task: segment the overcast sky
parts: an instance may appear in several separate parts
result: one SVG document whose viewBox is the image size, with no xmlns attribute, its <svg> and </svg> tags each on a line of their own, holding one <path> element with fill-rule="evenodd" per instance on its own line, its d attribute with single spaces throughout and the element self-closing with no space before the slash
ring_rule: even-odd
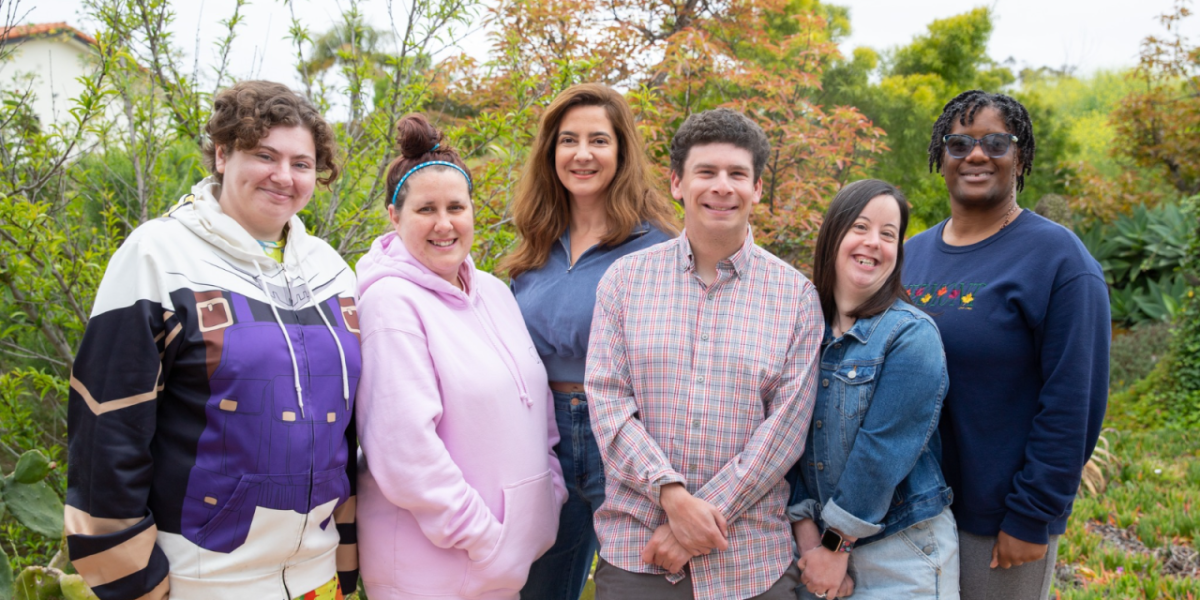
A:
<svg viewBox="0 0 1200 600">
<path fill-rule="evenodd" d="M 1017 67 L 1074 66 L 1081 75 L 1095 70 L 1127 67 L 1136 64 L 1140 43 L 1148 35 L 1166 33 L 1156 17 L 1172 8 L 1172 0 L 991 0 L 996 20 L 989 50 L 992 57 L 1000 62 L 1012 57 Z M 989 2 L 963 2 L 959 0 L 830 0 L 851 9 L 852 35 L 841 48 L 847 53 L 859 45 L 883 50 L 908 43 L 914 36 L 924 33 L 928 22 L 967 11 L 974 6 L 988 6 Z M 290 18 L 283 0 L 253 0 L 244 10 L 244 23 L 240 28 L 230 69 L 237 78 L 258 77 L 298 84 L 292 65 L 295 57 L 285 38 Z M 230 16 L 235 0 L 175 0 L 175 39 L 188 54 L 198 54 L 201 65 L 216 63 L 215 42 L 222 33 L 219 21 Z M 18 0 L 22 11 L 29 10 L 28 22 L 68 21 L 72 25 L 91 29 L 80 13 L 81 0 Z M 296 0 L 298 15 L 313 31 L 320 32 L 337 19 L 345 0 Z M 362 6 L 372 24 L 384 28 L 390 21 L 387 12 L 388 0 L 363 0 Z M 481 59 L 487 53 L 487 42 L 481 31 L 467 37 L 460 47 Z M 1186 19 L 1185 34 L 1195 43 L 1200 41 L 1200 14 Z"/>
</svg>

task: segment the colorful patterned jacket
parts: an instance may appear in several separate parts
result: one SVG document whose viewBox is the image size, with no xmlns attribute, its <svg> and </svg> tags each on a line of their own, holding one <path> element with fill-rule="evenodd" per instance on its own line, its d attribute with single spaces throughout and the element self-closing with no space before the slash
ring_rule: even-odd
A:
<svg viewBox="0 0 1200 600">
<path fill-rule="evenodd" d="M 353 271 L 329 245 L 306 234 L 298 217 L 290 221 L 282 265 L 264 254 L 258 243 L 219 207 L 219 183 L 205 178 L 165 216 L 138 227 L 111 258 L 71 373 L 69 407 L 69 452 L 66 530 L 72 563 L 102 600 L 145 598 L 290 599 L 320 587 L 338 575 L 347 594 L 357 581 L 354 511 L 356 448 L 353 400 L 361 369 Z"/>
</svg>

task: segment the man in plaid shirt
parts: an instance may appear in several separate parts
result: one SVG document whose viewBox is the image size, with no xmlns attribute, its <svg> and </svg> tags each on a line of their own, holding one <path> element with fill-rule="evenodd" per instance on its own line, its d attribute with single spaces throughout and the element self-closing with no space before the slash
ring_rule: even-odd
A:
<svg viewBox="0 0 1200 600">
<path fill-rule="evenodd" d="M 761 176 L 770 150 L 765 133 L 752 121 L 736 111 L 719 109 L 690 116 L 674 137 L 671 148 L 671 191 L 685 207 L 685 231 L 679 238 L 624 257 L 610 268 L 599 285 L 587 361 L 586 386 L 606 475 L 606 500 L 594 517 L 602 555 L 595 576 L 598 600 L 696 598 L 702 600 L 757 598 L 794 600 L 800 575 L 793 561 L 793 537 L 785 511 L 790 489 L 783 476 L 801 455 L 815 395 L 816 364 L 824 323 L 815 289 L 802 274 L 753 243 L 747 220 L 763 189 Z"/>
</svg>

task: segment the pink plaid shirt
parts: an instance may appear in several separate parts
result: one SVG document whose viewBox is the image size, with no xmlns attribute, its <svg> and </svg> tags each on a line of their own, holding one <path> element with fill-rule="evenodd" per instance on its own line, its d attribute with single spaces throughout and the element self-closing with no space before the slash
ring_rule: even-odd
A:
<svg viewBox="0 0 1200 600">
<path fill-rule="evenodd" d="M 754 244 L 750 236 L 737 254 L 718 264 L 718 277 L 707 287 L 696 273 L 686 232 L 678 238 L 622 258 L 609 269 L 599 285 L 587 359 L 586 385 L 594 431 L 606 466 L 606 499 L 594 518 L 604 560 L 629 572 L 667 575 L 674 584 L 684 577 L 642 562 L 640 554 L 666 515 L 658 503 L 661 485 L 682 482 L 690 493 L 715 505 L 728 521 L 729 549 L 690 560 L 693 591 L 698 600 L 748 598 L 763 593 L 782 576 L 792 559 L 794 543 L 785 510 L 790 490 L 783 476 L 801 455 L 815 395 L 817 357 L 824 324 L 816 289 L 800 272 Z"/>
</svg>

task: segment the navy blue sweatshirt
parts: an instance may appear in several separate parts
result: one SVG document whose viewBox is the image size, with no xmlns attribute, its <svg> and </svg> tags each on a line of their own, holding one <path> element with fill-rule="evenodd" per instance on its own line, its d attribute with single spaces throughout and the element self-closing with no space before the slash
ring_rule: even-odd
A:
<svg viewBox="0 0 1200 600">
<path fill-rule="evenodd" d="M 940 424 L 945 479 L 956 495 L 952 506 L 959 527 L 972 534 L 994 536 L 1001 530 L 1026 542 L 1046 544 L 1050 535 L 1063 534 L 1085 464 L 1097 441 L 1106 408 L 1109 376 L 1110 312 L 1107 290 L 1100 267 L 1072 231 L 1029 211 L 1023 211 L 1012 223 L 984 241 L 966 246 L 950 246 L 941 239 L 945 221 L 906 243 L 903 282 L 917 305 L 931 314 L 940 329 L 945 348 L 950 382 Z"/>
</svg>

